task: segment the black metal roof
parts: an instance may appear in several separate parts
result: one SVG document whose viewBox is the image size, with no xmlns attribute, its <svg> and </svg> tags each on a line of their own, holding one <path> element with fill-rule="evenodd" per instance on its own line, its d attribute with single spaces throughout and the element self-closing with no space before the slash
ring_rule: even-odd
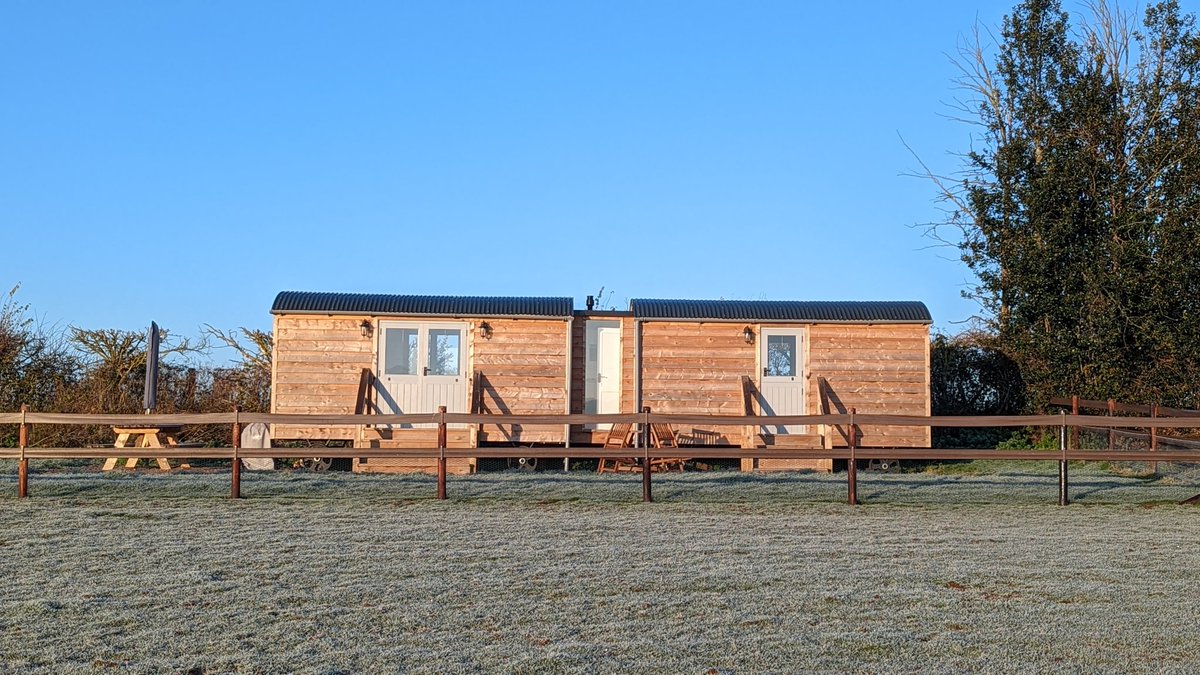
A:
<svg viewBox="0 0 1200 675">
<path fill-rule="evenodd" d="M 568 297 L 491 297 L 435 296 L 284 291 L 283 291 L 278 294 L 271 309 L 272 314 L 304 313 L 323 314 L 362 314 L 371 315 L 481 317 L 504 316 L 527 317 L 571 317 L 573 310 L 573 299 Z"/>
<path fill-rule="evenodd" d="M 744 321 L 844 322 L 852 323 L 932 323 L 931 315 L 924 303 L 917 301 L 806 301 L 635 299 L 630 302 L 634 317 L 642 319 L 719 320 Z"/>
</svg>

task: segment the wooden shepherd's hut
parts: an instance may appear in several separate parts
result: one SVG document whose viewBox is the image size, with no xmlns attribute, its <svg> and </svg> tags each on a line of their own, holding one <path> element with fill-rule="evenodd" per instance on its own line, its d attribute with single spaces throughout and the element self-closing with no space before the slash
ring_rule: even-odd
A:
<svg viewBox="0 0 1200 675">
<path fill-rule="evenodd" d="M 790 415 L 844 413 L 855 407 L 859 413 L 929 415 L 930 409 L 929 348 L 930 313 L 922 302 L 851 302 L 634 299 L 631 304 L 635 350 L 635 409 L 645 406 L 662 413 Z M 682 436 L 707 444 L 726 444 L 747 447 L 846 447 L 846 429 L 772 425 L 741 430 L 728 426 L 683 430 Z M 865 447 L 929 447 L 929 428 L 861 427 L 860 444 Z M 833 469 L 833 460 L 742 460 L 742 470 Z"/>
<path fill-rule="evenodd" d="M 275 341 L 272 386 L 272 413 L 353 413 L 357 410 L 378 414 L 427 413 L 444 404 L 449 412 L 559 414 L 568 412 L 573 299 L 564 297 L 466 297 L 290 292 L 280 292 L 273 305 Z M 435 447 L 437 430 L 431 424 L 386 427 L 314 427 L 275 425 L 271 436 L 276 439 L 353 440 L 358 447 Z M 476 447 L 481 444 L 565 443 L 566 427 L 503 425 L 451 425 L 448 432 L 449 447 Z M 355 471 L 432 471 L 435 460 L 364 459 L 353 462 Z M 475 460 L 450 460 L 450 471 L 463 473 L 475 470 Z"/>
</svg>

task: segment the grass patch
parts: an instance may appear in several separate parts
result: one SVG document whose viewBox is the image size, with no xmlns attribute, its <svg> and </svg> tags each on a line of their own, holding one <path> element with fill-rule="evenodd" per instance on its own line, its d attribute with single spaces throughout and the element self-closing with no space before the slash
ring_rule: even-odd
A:
<svg viewBox="0 0 1200 675">
<path fill-rule="evenodd" d="M 933 671 L 982 670 L 1193 671 L 1200 668 L 1200 597 L 1188 592 L 1200 563 L 1200 511 L 1171 502 L 1199 491 L 1195 483 L 1132 480 L 1101 474 L 1077 477 L 1075 507 L 1056 508 L 1056 475 L 859 474 L 865 508 L 845 506 L 845 476 L 710 474 L 655 476 L 656 504 L 640 504 L 640 476 L 505 473 L 451 479 L 449 502 L 436 502 L 431 477 L 293 473 L 247 474 L 242 502 L 227 500 L 227 473 L 34 474 L 31 500 L 16 500 L 14 479 L 0 478 L 0 656 L 9 671 L 51 672 L 119 669 L 123 672 L 586 672 Z"/>
</svg>

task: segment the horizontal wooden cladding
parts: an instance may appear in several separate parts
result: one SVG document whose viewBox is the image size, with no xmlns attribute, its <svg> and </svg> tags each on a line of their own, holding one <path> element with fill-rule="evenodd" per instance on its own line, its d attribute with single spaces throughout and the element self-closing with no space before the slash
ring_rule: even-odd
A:
<svg viewBox="0 0 1200 675">
<path fill-rule="evenodd" d="M 271 427 L 271 438 L 281 440 L 354 440 L 357 436 L 357 428 L 353 426 L 324 426 L 318 427 L 276 424 Z M 297 454 L 302 454 L 308 450 L 297 449 Z"/>
<path fill-rule="evenodd" d="M 929 329 L 927 325 L 914 324 L 814 324 L 808 327 L 809 335 L 811 340 L 849 337 L 857 339 L 876 339 L 899 338 L 928 337 Z"/>
<path fill-rule="evenodd" d="M 499 376 L 486 371 L 482 371 L 486 378 L 483 387 L 483 393 L 504 394 L 510 394 L 519 393 L 514 390 L 529 390 L 534 391 L 544 389 L 552 389 L 565 392 L 564 378 L 565 374 L 561 373 L 556 377 Z"/>
<path fill-rule="evenodd" d="M 565 323 L 555 322 L 531 322 L 531 326 L 524 326 L 519 330 L 506 328 L 507 322 L 503 324 L 497 320 L 487 321 L 493 328 L 492 338 L 482 339 L 477 339 L 477 349 L 489 347 L 497 349 L 512 345 L 552 345 L 556 347 L 565 346 L 566 337 L 565 328 Z"/>
<path fill-rule="evenodd" d="M 371 320 L 367 315 L 356 315 L 352 316 L 344 315 L 331 316 L 315 315 L 283 315 L 276 316 L 276 325 L 278 330 L 289 329 L 322 329 L 352 331 L 359 334 L 362 320 Z"/>
<path fill-rule="evenodd" d="M 926 373 L 926 367 L 923 361 L 912 360 L 896 361 L 871 361 L 862 359 L 841 361 L 825 361 L 815 357 L 811 363 L 811 373 L 814 377 L 818 376 L 831 377 L 837 373 L 855 373 L 860 377 L 869 378 L 874 373 L 898 372 L 917 373 Z"/>
<path fill-rule="evenodd" d="M 331 396 L 345 395 L 352 399 L 357 397 L 359 373 L 355 372 L 342 377 L 320 379 L 311 377 L 309 373 L 279 373 L 276 378 L 275 393 L 285 395 L 307 395 L 318 394 Z"/>
<path fill-rule="evenodd" d="M 641 324 L 641 388 L 641 403 L 658 413 L 736 414 L 744 411 L 740 378 L 744 375 L 753 375 L 756 368 L 756 345 L 745 343 L 742 324 L 682 322 L 649 322 Z M 731 432 L 726 430 L 717 442 L 726 443 Z"/>
<path fill-rule="evenodd" d="M 564 364 L 565 354 L 551 354 L 539 353 L 535 354 L 506 352 L 502 354 L 476 353 L 473 358 L 475 369 L 486 373 L 491 366 L 537 366 L 560 367 L 565 369 L 561 372 L 566 373 Z"/>
<path fill-rule="evenodd" d="M 914 351 L 923 352 L 927 344 L 927 338 L 921 334 L 909 337 L 890 337 L 884 338 L 864 336 L 821 336 L 810 338 L 810 342 L 813 347 L 822 350 L 864 350 L 887 351 Z"/>
<path fill-rule="evenodd" d="M 844 399 L 849 396 L 853 396 L 861 400 L 862 396 L 869 394 L 876 395 L 900 395 L 909 394 L 913 395 L 913 400 L 924 401 L 929 391 L 928 385 L 923 382 L 881 382 L 857 383 L 843 383 L 839 386 L 834 387 L 836 395 Z M 921 413 L 925 410 L 922 406 Z M 874 396 L 871 400 L 877 400 Z"/>
<path fill-rule="evenodd" d="M 552 429 L 543 427 L 521 428 L 519 424 L 515 431 L 511 425 L 485 425 L 480 429 L 479 442 L 498 443 L 514 442 L 521 443 L 562 443 L 565 436 L 563 428 Z M 520 455 L 520 450 L 514 447 L 514 454 Z"/>
<path fill-rule="evenodd" d="M 685 397 L 689 391 L 701 392 L 728 391 L 741 395 L 741 388 L 740 377 L 723 375 L 719 377 L 707 377 L 686 371 L 682 371 L 674 377 L 662 377 L 660 373 L 656 373 L 646 378 L 643 384 L 643 393 L 648 392 L 674 391 Z"/>
<path fill-rule="evenodd" d="M 361 343 L 369 347 L 374 340 L 374 336 L 361 336 L 361 326 L 355 325 L 351 330 L 337 330 L 322 328 L 279 328 L 275 336 L 275 341 L 285 343 L 297 341 L 330 341 L 342 343 Z"/>
<path fill-rule="evenodd" d="M 342 393 L 326 394 L 322 390 L 310 389 L 305 393 L 276 393 L 275 398 L 274 412 L 283 413 L 344 414 L 350 414 L 354 411 L 356 402 L 354 392 L 348 396 Z"/>
<path fill-rule="evenodd" d="M 372 367 L 374 363 L 374 355 L 369 352 L 310 351 L 282 351 L 276 350 L 274 362 L 277 368 L 289 366 L 293 364 L 315 364 L 319 363 L 342 364 L 352 364 L 359 367 Z"/>
<path fill-rule="evenodd" d="M 290 376 L 300 375 L 313 380 L 324 380 L 328 378 L 341 378 L 349 375 L 357 379 L 363 367 L 369 367 L 356 363 L 341 361 L 327 361 L 289 360 L 280 362 L 286 367 L 278 375 L 286 374 Z"/>
<path fill-rule="evenodd" d="M 516 381 L 509 387 L 507 381 L 504 386 L 498 386 L 489 378 L 488 383 L 482 389 L 481 395 L 485 400 L 489 398 L 497 399 L 554 397 L 561 398 L 566 396 L 566 389 L 561 383 L 550 380 L 539 379 L 535 380 L 528 379 Z"/>
<path fill-rule="evenodd" d="M 567 408 L 567 321 L 487 319 L 493 333 L 490 339 L 476 338 L 473 343 L 472 363 L 475 372 L 482 376 L 482 390 L 479 397 L 483 412 L 494 413 L 532 414 L 563 413 Z M 484 426 L 484 434 L 502 435 L 495 426 Z"/>
<path fill-rule="evenodd" d="M 275 345 L 276 352 L 288 353 L 293 352 L 319 352 L 326 353 L 330 352 L 345 353 L 365 353 L 369 354 L 374 352 L 374 346 L 371 340 L 360 339 L 356 340 L 335 340 L 330 337 L 317 337 L 317 339 L 291 340 L 276 340 Z"/>
</svg>

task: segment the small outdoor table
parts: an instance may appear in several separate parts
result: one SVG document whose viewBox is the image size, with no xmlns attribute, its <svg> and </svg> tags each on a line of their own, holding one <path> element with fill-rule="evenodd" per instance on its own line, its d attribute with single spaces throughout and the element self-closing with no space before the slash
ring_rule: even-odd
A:
<svg viewBox="0 0 1200 675">
<path fill-rule="evenodd" d="M 119 427 L 114 426 L 113 430 L 117 437 L 113 448 L 151 448 L 178 447 L 177 435 L 181 428 L 177 426 L 171 427 L 162 426 L 156 427 Z M 119 458 L 114 456 L 106 459 L 102 471 L 109 471 L 115 468 Z M 172 468 L 167 458 L 157 458 L 158 469 L 168 472 Z M 127 459 L 125 466 L 126 470 L 136 468 L 140 458 L 132 457 Z M 186 463 L 181 463 L 179 468 L 186 469 L 191 467 Z"/>
</svg>

